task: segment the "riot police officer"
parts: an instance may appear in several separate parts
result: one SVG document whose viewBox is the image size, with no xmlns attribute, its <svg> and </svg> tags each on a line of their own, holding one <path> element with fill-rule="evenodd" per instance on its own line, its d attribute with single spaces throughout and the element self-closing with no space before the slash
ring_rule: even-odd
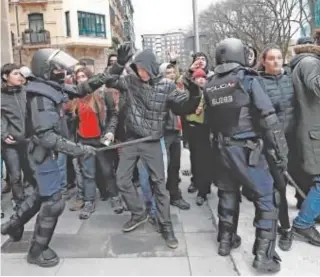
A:
<svg viewBox="0 0 320 277">
<path fill-rule="evenodd" d="M 215 75 L 209 79 L 204 91 L 206 106 L 206 118 L 214 137 L 213 146 L 219 160 L 219 167 L 217 181 L 219 202 L 218 206 L 219 226 L 218 242 L 220 242 L 219 249 L 219 254 L 223 256 L 228 255 L 232 249 L 240 245 L 241 239 L 237 234 L 237 228 L 239 215 L 240 185 L 250 188 L 254 193 L 254 203 L 256 210 L 254 222 L 256 229 L 256 237 L 253 250 L 255 256 L 253 267 L 260 271 L 275 272 L 280 270 L 280 258 L 275 251 L 277 218 L 277 198 L 274 191 L 272 178 L 270 174 L 263 150 L 265 144 L 274 150 L 277 156 L 279 168 L 286 168 L 287 160 L 287 144 L 271 102 L 263 88 L 258 81 L 256 72 L 251 69 L 247 68 L 249 60 L 249 48 L 240 40 L 233 38 L 228 38 L 220 42 L 216 48 L 216 62 Z"/>
<path fill-rule="evenodd" d="M 21 239 L 24 229 L 24 224 L 28 222 L 36 213 L 38 213 L 33 236 L 27 258 L 27 262 L 43 267 L 50 267 L 59 264 L 59 257 L 49 246 L 58 218 L 63 212 L 65 204 L 61 191 L 61 186 L 65 175 L 58 163 L 59 152 L 74 156 L 87 155 L 95 155 L 95 149 L 91 147 L 74 143 L 66 139 L 65 127 L 65 119 L 62 108 L 63 96 L 65 92 L 80 96 L 86 92 L 90 91 L 92 92 L 104 84 L 103 74 L 95 76 L 86 83 L 76 87 L 64 87 L 65 71 L 71 68 L 79 62 L 66 53 L 56 49 L 40 49 L 33 55 L 31 66 L 31 70 L 35 77 L 26 87 L 27 93 L 27 107 L 30 125 L 29 127 L 31 138 L 29 150 L 32 158 L 36 166 L 36 177 L 38 185 L 30 196 L 28 196 L 8 222 L 1 225 L 1 233 L 4 235 L 10 235 L 13 240 L 17 241 Z"/>
</svg>

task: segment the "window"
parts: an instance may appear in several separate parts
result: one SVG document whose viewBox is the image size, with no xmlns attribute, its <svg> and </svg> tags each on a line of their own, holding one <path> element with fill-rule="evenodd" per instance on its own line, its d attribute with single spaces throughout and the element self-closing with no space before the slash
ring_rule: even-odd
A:
<svg viewBox="0 0 320 277">
<path fill-rule="evenodd" d="M 29 27 L 29 29 L 33 31 L 34 32 L 39 32 L 40 30 L 44 30 L 44 25 L 43 14 L 39 13 L 33 13 L 28 15 Z"/>
<path fill-rule="evenodd" d="M 69 37 L 71 36 L 70 21 L 70 12 L 68 11 L 66 12 L 65 13 L 66 29 L 66 36 Z"/>
<path fill-rule="evenodd" d="M 89 13 L 83 12 L 79 12 L 78 10 L 78 17 L 79 35 L 82 36 L 97 37 L 101 37 L 105 38 L 106 36 L 105 23 L 105 17 L 104 15 Z"/>
</svg>

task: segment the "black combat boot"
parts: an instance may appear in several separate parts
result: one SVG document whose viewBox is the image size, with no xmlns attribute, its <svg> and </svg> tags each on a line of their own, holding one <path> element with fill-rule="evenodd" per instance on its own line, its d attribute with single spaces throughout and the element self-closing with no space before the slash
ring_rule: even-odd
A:
<svg viewBox="0 0 320 277">
<path fill-rule="evenodd" d="M 255 257 L 253 264 L 253 267 L 258 271 L 264 273 L 274 273 L 279 272 L 281 268 L 280 263 L 281 260 L 279 256 L 275 251 L 276 235 L 275 231 L 268 231 L 257 229 L 256 232 L 256 238 L 253 249 L 253 253 Z"/>
<path fill-rule="evenodd" d="M 23 235 L 24 230 L 24 226 L 20 224 L 20 221 L 16 214 L 13 214 L 10 218 L 10 220 L 6 222 L 1 225 L 1 234 L 4 235 L 9 235 L 12 240 L 15 241 L 20 241 Z"/>
<path fill-rule="evenodd" d="M 33 237 L 29 251 L 27 257 L 27 262 L 31 264 L 35 264 L 41 267 L 52 267 L 57 265 L 60 260 L 56 253 L 48 246 L 52 238 L 59 217 L 63 211 L 65 207 L 65 202 L 60 192 L 58 192 L 42 203 L 36 222 Z"/>
<path fill-rule="evenodd" d="M 177 238 L 176 238 L 173 230 L 172 223 L 161 224 L 159 223 L 160 230 L 163 238 L 164 238 L 166 243 L 168 247 L 174 249 L 178 247 L 178 242 Z"/>
<path fill-rule="evenodd" d="M 219 221 L 219 231 L 217 239 L 219 243 L 218 254 L 221 256 L 225 256 L 230 255 L 232 249 L 234 249 L 238 248 L 241 244 L 241 238 L 240 236 L 236 234 L 236 229 L 228 223 Z"/>
<path fill-rule="evenodd" d="M 4 235 L 8 235 L 15 241 L 20 241 L 22 237 L 24 230 L 24 224 L 25 224 L 39 211 L 41 203 L 41 201 L 37 191 L 33 191 L 35 192 L 32 194 L 23 201 L 15 213 L 11 216 L 10 220 L 6 222 L 1 225 L 1 234 Z"/>
<path fill-rule="evenodd" d="M 58 264 L 60 260 L 55 251 L 50 248 L 49 246 L 45 247 L 41 254 L 39 249 L 42 247 L 38 244 L 37 246 L 36 240 L 36 236 L 39 232 L 40 228 L 39 222 L 40 218 L 38 214 L 35 226 L 33 236 L 31 240 L 31 245 L 29 249 L 27 259 L 28 263 L 33 264 L 38 264 L 40 259 L 41 261 L 41 266 L 44 267 L 50 267 L 54 266 Z M 36 259 L 35 258 L 35 257 L 40 256 L 40 258 Z M 40 253 L 40 255 L 37 254 L 36 252 Z"/>
</svg>

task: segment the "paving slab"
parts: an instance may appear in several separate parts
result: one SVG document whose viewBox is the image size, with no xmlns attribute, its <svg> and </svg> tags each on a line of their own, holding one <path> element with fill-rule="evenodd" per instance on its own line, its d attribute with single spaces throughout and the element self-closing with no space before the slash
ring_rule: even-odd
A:
<svg viewBox="0 0 320 277">
<path fill-rule="evenodd" d="M 187 213 L 180 213 L 179 216 L 181 220 L 183 225 L 183 229 L 185 233 L 192 233 L 215 232 L 216 230 L 212 223 L 212 213 L 211 215 L 204 213 L 200 211 L 196 212 L 190 211 Z"/>
<path fill-rule="evenodd" d="M 209 257 L 216 256 L 217 254 L 217 247 L 215 241 L 216 237 L 216 233 L 186 233 L 185 235 L 189 257 Z"/>
<path fill-rule="evenodd" d="M 27 263 L 26 258 L 18 258 L 14 259 L 5 257 L 2 254 L 1 259 L 1 275 L 4 276 L 52 276 L 56 275 L 62 263 L 61 263 L 55 267 L 51 268 L 42 268 L 35 265 L 31 265 Z"/>
<path fill-rule="evenodd" d="M 238 276 L 238 274 L 230 258 L 226 257 L 222 257 L 217 255 L 212 255 L 214 256 L 200 257 L 189 257 L 189 260 L 191 268 L 191 272 L 193 276 Z"/>
<path fill-rule="evenodd" d="M 281 271 L 275 275 L 282 276 L 299 276 L 303 275 L 312 276 L 319 276 L 320 272 L 320 249 L 304 242 L 294 240 L 292 249 L 288 252 L 283 252 L 276 246 L 276 250 L 282 259 L 281 266 Z M 240 209 L 241 209 L 238 229 L 238 233 L 242 238 L 242 245 L 237 249 L 232 250 L 231 258 L 236 269 L 240 275 L 251 276 L 255 276 L 259 275 L 252 267 L 253 258 L 252 249 L 254 241 L 255 228 L 253 226 L 254 213 L 255 209 L 252 203 L 248 201 L 243 197 Z M 289 208 L 289 214 L 292 222 L 298 211 L 295 207 L 296 201 L 294 195 L 295 193 L 293 187 L 288 187 L 287 196 Z M 214 192 L 210 198 L 209 205 L 213 213 L 216 222 L 218 222 L 217 215 L 217 203 L 218 205 L 217 189 L 214 187 Z M 316 229 L 320 230 L 319 224 Z"/>
<path fill-rule="evenodd" d="M 86 234 L 90 234 L 94 235 L 99 234 L 116 234 L 120 233 L 124 223 L 130 219 L 130 215 L 128 214 L 114 215 L 116 214 L 95 214 L 94 212 L 88 220 L 84 220 L 82 225 L 79 231 L 79 235 Z M 156 228 L 147 222 L 139 226 L 133 233 L 154 233 Z M 172 214 L 171 216 L 175 232 L 179 233 L 183 232 L 182 224 L 177 214 Z"/>
<path fill-rule="evenodd" d="M 65 259 L 58 270 L 56 276 L 64 276 L 68 275 L 79 276 L 136 276 L 189 276 L 190 274 L 188 259 L 186 258 L 176 258 L 172 257 L 170 258 L 122 258 L 112 259 L 114 258 L 106 259 Z"/>
</svg>

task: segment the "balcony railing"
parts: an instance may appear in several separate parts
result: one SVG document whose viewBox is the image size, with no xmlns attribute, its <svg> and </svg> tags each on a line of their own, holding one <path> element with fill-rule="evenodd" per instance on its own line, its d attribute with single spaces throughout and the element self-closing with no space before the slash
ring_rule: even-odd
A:
<svg viewBox="0 0 320 277">
<path fill-rule="evenodd" d="M 22 40 L 23 44 L 28 45 L 46 44 L 50 44 L 50 34 L 49 32 L 44 30 L 45 31 L 33 32 L 28 32 L 26 31 L 22 33 Z"/>
</svg>

